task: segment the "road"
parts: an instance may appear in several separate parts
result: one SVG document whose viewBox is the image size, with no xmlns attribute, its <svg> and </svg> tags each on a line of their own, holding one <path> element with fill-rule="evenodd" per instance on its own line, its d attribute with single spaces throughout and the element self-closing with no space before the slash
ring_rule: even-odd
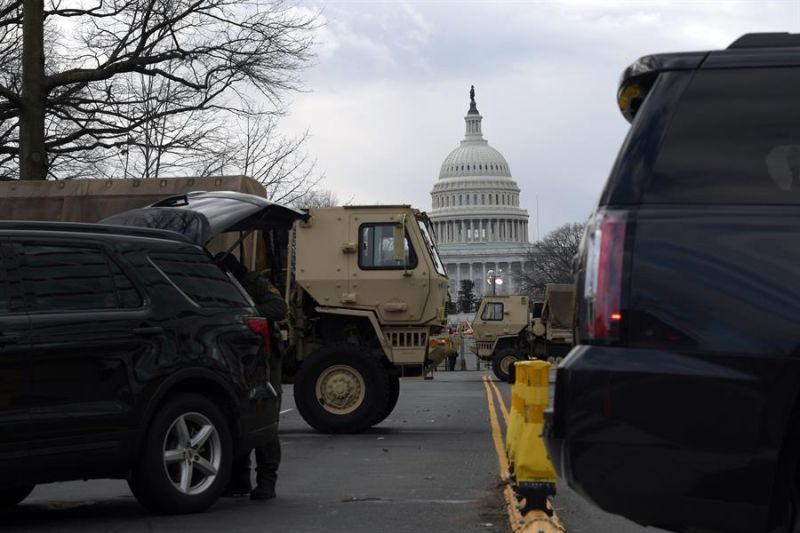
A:
<svg viewBox="0 0 800 533">
<path fill-rule="evenodd" d="M 262 504 L 244 499 L 222 499 L 205 513 L 187 516 L 155 516 L 147 514 L 133 499 L 124 481 L 106 480 L 55 484 L 38 487 L 21 506 L 0 516 L 0 526 L 4 532 L 22 531 L 53 532 L 57 531 L 104 532 L 162 531 L 199 533 L 220 531 L 335 532 L 410 532 L 429 531 L 460 533 L 467 531 L 510 531 L 499 482 L 497 458 L 492 441 L 485 390 L 482 381 L 486 371 L 438 372 L 434 381 L 403 382 L 399 404 L 388 420 L 362 435 L 322 435 L 311 430 L 296 413 L 291 396 L 291 387 L 287 387 L 281 425 L 283 456 L 277 499 Z M 594 508 L 561 485 L 553 505 L 569 532 L 656 533 Z M 509 385 L 498 384 L 508 400 Z"/>
</svg>

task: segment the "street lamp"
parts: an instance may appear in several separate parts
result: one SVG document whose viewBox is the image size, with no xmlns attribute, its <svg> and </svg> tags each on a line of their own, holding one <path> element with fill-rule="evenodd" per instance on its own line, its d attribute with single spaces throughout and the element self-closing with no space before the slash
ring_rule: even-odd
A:
<svg viewBox="0 0 800 533">
<path fill-rule="evenodd" d="M 500 275 L 502 271 L 501 269 L 498 269 L 496 273 L 494 270 L 487 271 L 487 277 L 488 275 L 487 281 L 492 287 L 492 295 L 496 297 L 496 288 L 498 285 L 502 285 L 503 281 Z"/>
</svg>

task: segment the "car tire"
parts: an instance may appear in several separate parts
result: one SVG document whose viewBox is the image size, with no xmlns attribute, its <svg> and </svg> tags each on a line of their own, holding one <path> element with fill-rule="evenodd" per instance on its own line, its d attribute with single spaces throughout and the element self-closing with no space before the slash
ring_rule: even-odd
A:
<svg viewBox="0 0 800 533">
<path fill-rule="evenodd" d="M 524 355 L 519 354 L 518 350 L 511 348 L 507 348 L 496 353 L 492 359 L 492 368 L 493 372 L 498 379 L 505 382 L 510 382 L 510 364 L 515 361 L 527 359 Z"/>
<path fill-rule="evenodd" d="M 129 486 L 139 502 L 152 512 L 167 514 L 184 514 L 202 511 L 212 505 L 220 496 L 227 485 L 231 474 L 233 451 L 233 443 L 227 419 L 219 407 L 204 397 L 194 394 L 182 394 L 169 399 L 153 417 L 136 465 L 129 480 Z"/>
<path fill-rule="evenodd" d="M 364 353 L 357 345 L 341 344 L 321 348 L 309 356 L 301 365 L 297 373 L 294 388 L 294 398 L 298 411 L 307 423 L 322 433 L 360 433 L 375 424 L 390 403 L 390 390 L 385 369 L 378 358 Z"/>
<path fill-rule="evenodd" d="M 376 421 L 371 425 L 377 425 L 386 419 L 392 412 L 396 406 L 399 398 L 400 388 L 400 380 L 398 376 L 387 373 L 387 385 L 389 389 L 389 394 L 387 398 L 387 402 Z"/>
<path fill-rule="evenodd" d="M 35 485 L 24 485 L 0 489 L 0 508 L 5 508 L 12 507 L 22 502 L 26 498 L 27 498 L 34 489 Z"/>
</svg>

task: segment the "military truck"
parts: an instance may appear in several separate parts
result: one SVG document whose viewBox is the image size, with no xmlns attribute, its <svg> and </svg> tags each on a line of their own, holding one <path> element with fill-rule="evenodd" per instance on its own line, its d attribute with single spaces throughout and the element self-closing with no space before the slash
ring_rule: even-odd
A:
<svg viewBox="0 0 800 533">
<path fill-rule="evenodd" d="M 480 359 L 491 362 L 493 371 L 498 379 L 508 381 L 510 364 L 514 361 L 535 358 L 541 359 L 563 357 L 568 353 L 572 345 L 572 314 L 574 294 L 574 284 L 547 284 L 545 290 L 544 302 L 532 302 L 528 296 L 520 295 L 498 296 L 486 296 L 481 300 L 473 322 L 474 345 L 473 350 Z"/>
<path fill-rule="evenodd" d="M 399 395 L 400 378 L 425 378 L 441 354 L 431 347 L 446 325 L 447 275 L 433 243 L 426 214 L 406 205 L 356 206 L 295 210 L 269 202 L 261 185 L 248 177 L 227 177 L 136 180 L 75 180 L 56 182 L 0 182 L 0 218 L 9 219 L 93 222 L 153 227 L 180 232 L 211 252 L 232 253 L 251 270 L 262 271 L 285 294 L 290 314 L 283 334 L 288 346 L 284 362 L 287 375 L 294 380 L 294 395 L 298 411 L 311 426 L 323 432 L 359 432 L 384 420 L 393 411 Z"/>
</svg>

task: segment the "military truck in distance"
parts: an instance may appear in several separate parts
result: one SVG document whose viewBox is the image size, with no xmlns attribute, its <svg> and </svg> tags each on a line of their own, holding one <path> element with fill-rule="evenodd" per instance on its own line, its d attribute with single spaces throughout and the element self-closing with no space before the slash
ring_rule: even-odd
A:
<svg viewBox="0 0 800 533">
<path fill-rule="evenodd" d="M 286 296 L 289 307 L 288 329 L 284 332 L 289 347 L 283 361 L 288 376 L 293 377 L 297 410 L 310 425 L 323 432 L 359 432 L 384 420 L 394 410 L 399 394 L 400 378 L 423 378 L 432 371 L 432 341 L 446 326 L 447 276 L 432 240 L 426 215 L 408 206 L 360 206 L 311 209 L 300 212 L 266 201 L 264 187 L 248 177 L 234 177 L 104 180 L 70 180 L 66 182 L 0 182 L 0 219 L 98 222 L 176 230 L 211 252 L 230 252 L 251 270 L 263 271 Z"/>
<path fill-rule="evenodd" d="M 572 313 L 574 294 L 574 284 L 547 284 L 545 290 L 544 302 L 532 302 L 528 296 L 520 295 L 498 296 L 486 296 L 482 298 L 473 321 L 473 331 L 475 342 L 472 349 L 480 359 L 491 362 L 494 374 L 501 380 L 508 381 L 510 364 L 514 361 L 535 358 L 540 359 L 562 357 L 568 353 L 573 343 L 572 325 L 573 321 Z"/>
</svg>

